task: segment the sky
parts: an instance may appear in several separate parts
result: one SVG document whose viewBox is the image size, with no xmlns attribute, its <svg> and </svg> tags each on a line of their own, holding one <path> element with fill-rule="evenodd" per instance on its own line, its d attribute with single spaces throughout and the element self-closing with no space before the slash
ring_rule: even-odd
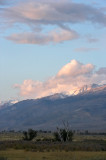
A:
<svg viewBox="0 0 106 160">
<path fill-rule="evenodd" d="M 75 90 L 85 85 L 90 85 L 94 83 L 101 85 L 106 83 L 106 0 L 37 0 L 0 0 L 0 101 L 5 101 L 13 99 L 17 99 L 20 100 L 30 98 L 37 98 L 57 93 L 71 93 Z"/>
</svg>

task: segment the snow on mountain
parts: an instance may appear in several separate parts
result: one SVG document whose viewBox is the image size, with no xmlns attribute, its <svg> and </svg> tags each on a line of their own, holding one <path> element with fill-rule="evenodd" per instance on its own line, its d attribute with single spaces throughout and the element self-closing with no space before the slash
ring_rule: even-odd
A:
<svg viewBox="0 0 106 160">
<path fill-rule="evenodd" d="M 52 100 L 61 99 L 63 99 L 67 97 L 69 95 L 67 95 L 63 93 L 56 93 L 56 94 L 45 97 L 44 98 Z"/>
<path fill-rule="evenodd" d="M 90 84 L 92 85 L 85 85 L 80 88 L 74 89 L 75 90 L 70 90 L 70 92 L 65 93 L 67 92 L 63 93 L 56 93 L 56 94 L 45 97 L 43 97 L 43 99 L 50 100 L 63 99 L 67 97 L 72 96 L 83 94 L 91 93 L 92 91 L 92 93 L 101 91 L 105 89 L 106 89 L 106 84 L 102 85 L 94 84 Z M 40 99 L 42 99 L 41 97 Z"/>
<path fill-rule="evenodd" d="M 13 105 L 8 106 L 1 109 L 0 110 L 0 130 L 13 130 L 11 129 L 18 130 L 25 130 L 29 128 L 42 129 L 48 129 L 52 130 L 56 129 L 56 125 L 60 125 L 63 120 L 67 121 L 68 120 L 71 125 L 73 129 L 97 131 L 106 131 L 106 85 L 100 86 L 94 84 L 90 86 L 85 86 L 83 87 L 78 90 L 79 94 L 75 96 L 73 95 L 67 97 L 67 95 L 61 94 L 61 93 L 38 99 L 29 99 L 21 101 Z"/>
<path fill-rule="evenodd" d="M 16 103 L 18 103 L 18 100 L 11 100 L 7 101 L 0 101 L 0 109 L 5 107 L 10 106 Z"/>
<path fill-rule="evenodd" d="M 102 91 L 102 90 L 106 89 L 106 84 L 102 85 L 94 84 L 90 84 L 92 85 L 85 85 L 82 87 L 72 91 L 69 92 L 71 93 L 66 93 L 71 96 L 71 95 L 75 95 L 87 93 L 92 92 Z"/>
<path fill-rule="evenodd" d="M 40 99 L 44 98 L 45 99 L 54 100 L 59 99 L 63 99 L 67 97 L 72 96 L 83 94 L 93 93 L 98 92 L 102 92 L 100 91 L 106 90 L 106 84 L 102 85 L 94 84 L 90 84 L 92 85 L 85 85 L 80 88 L 75 89 L 70 91 L 71 92 L 65 93 L 56 93 L 56 94 L 45 97 L 40 98 Z M 4 107 L 10 106 L 14 104 L 20 102 L 17 100 L 11 100 L 7 101 L 0 101 L 0 109 Z"/>
</svg>

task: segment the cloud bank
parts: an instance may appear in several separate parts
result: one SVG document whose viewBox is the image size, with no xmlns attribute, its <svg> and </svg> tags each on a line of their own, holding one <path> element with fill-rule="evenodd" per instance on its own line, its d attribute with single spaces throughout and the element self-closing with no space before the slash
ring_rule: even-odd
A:
<svg viewBox="0 0 106 160">
<path fill-rule="evenodd" d="M 99 85 L 106 84 L 106 68 L 100 68 L 99 70 L 95 70 L 95 66 L 92 64 L 83 64 L 75 60 L 73 60 L 69 62 L 69 63 L 62 67 L 60 71 L 53 77 L 44 82 L 29 80 L 23 80 L 25 81 L 21 84 L 15 84 L 14 87 L 19 89 L 20 91 L 20 95 L 26 98 L 38 98 L 50 95 L 57 93 L 61 93 L 72 94 L 77 90 L 85 85 L 90 85 L 94 83 Z"/>
<path fill-rule="evenodd" d="M 46 44 L 50 42 L 63 42 L 68 40 L 72 40 L 79 37 L 75 35 L 77 34 L 78 35 L 77 31 L 71 30 L 70 26 L 74 24 L 78 24 L 82 23 L 89 22 L 93 24 L 98 24 L 102 26 L 106 26 L 106 15 L 104 11 L 99 8 L 93 7 L 92 6 L 81 3 L 76 3 L 72 1 L 65 0 L 61 1 L 57 0 L 58 1 L 52 0 L 22 0 L 11 6 L 9 6 L 0 10 L 0 21 L 9 27 L 14 27 L 18 26 L 17 29 L 19 33 L 17 34 L 12 33 L 14 34 L 8 36 L 7 39 L 14 41 L 17 43 L 24 43 L 39 44 L 41 43 Z M 50 30 L 50 32 L 46 33 L 45 28 L 51 29 Z M 20 34 L 20 29 L 23 30 L 22 26 L 24 25 L 24 34 L 22 31 Z M 61 36 L 64 36 L 65 33 L 65 38 L 62 39 Z M 4 1 L 0 0 L 1 5 Z M 59 31 L 55 31 L 55 27 Z M 62 33 L 60 33 L 60 29 L 61 31 L 62 29 Z M 69 33 L 69 38 L 67 34 L 67 33 Z"/>
</svg>

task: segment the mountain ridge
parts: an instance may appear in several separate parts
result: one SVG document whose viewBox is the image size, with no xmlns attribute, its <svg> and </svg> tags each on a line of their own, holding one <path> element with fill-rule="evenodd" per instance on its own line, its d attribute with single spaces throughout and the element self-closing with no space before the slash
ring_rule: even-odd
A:
<svg viewBox="0 0 106 160">
<path fill-rule="evenodd" d="M 22 130 L 30 128 L 39 129 L 49 129 L 53 130 L 59 125 L 61 125 L 62 121 L 69 121 L 70 125 L 71 125 L 72 129 L 77 129 L 84 130 L 86 129 L 91 130 L 106 131 L 106 86 L 102 86 L 95 90 L 95 89 L 89 92 L 84 92 L 80 94 L 78 94 L 74 96 L 59 97 L 59 94 L 45 97 L 38 99 L 34 99 L 24 100 L 14 104 L 10 106 L 5 107 L 0 110 L 0 130 L 5 130 L 3 129 L 9 130 L 13 129 L 18 130 Z"/>
</svg>

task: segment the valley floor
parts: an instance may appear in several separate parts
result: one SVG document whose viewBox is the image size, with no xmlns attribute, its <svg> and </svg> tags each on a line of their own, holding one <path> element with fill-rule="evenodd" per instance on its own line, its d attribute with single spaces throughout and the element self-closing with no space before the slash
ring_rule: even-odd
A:
<svg viewBox="0 0 106 160">
<path fill-rule="evenodd" d="M 0 151 L 0 160 L 106 160 L 106 151 L 102 152 L 88 152 L 80 151 L 74 152 L 76 151 L 72 152 L 60 151 L 41 152 L 31 152 L 23 150 L 16 150 L 11 149 L 4 151 Z"/>
<path fill-rule="evenodd" d="M 106 160 L 106 135 L 81 135 L 75 134 L 72 142 L 60 143 L 62 142 L 50 141 L 53 140 L 53 134 L 51 133 L 39 133 L 37 137 L 32 141 L 23 141 L 22 138 L 23 134 L 22 133 L 18 133 L 6 132 L 4 133 L 0 133 L 0 160 Z"/>
</svg>

